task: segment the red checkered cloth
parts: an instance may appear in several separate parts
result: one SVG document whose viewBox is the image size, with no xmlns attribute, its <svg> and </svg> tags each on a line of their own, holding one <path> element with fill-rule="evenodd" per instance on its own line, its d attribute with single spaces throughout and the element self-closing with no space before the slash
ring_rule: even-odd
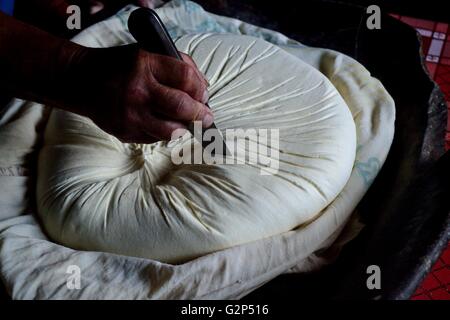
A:
<svg viewBox="0 0 450 320">
<path fill-rule="evenodd" d="M 392 14 L 392 16 L 413 27 L 422 35 L 422 48 L 430 75 L 440 87 L 446 98 L 448 110 L 450 115 L 450 27 L 447 23 L 443 23 Z M 413 300 L 450 300 L 450 242 L 449 244 L 433 267 L 432 270 L 412 297 Z M 446 150 L 450 150 L 450 117 L 448 117 L 446 137 Z"/>
</svg>

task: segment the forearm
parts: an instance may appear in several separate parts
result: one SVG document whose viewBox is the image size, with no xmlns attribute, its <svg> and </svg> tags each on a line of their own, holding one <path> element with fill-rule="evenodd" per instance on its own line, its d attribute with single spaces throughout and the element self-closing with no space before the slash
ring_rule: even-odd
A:
<svg viewBox="0 0 450 320">
<path fill-rule="evenodd" d="M 67 40 L 56 37 L 34 27 L 26 24 L 0 13 L 0 70 L 2 86 L 0 90 L 5 90 L 9 93 L 17 97 L 31 100 L 42 103 L 54 104 L 58 96 L 57 88 L 64 77 L 65 67 L 75 54 L 77 55 L 81 47 Z"/>
</svg>

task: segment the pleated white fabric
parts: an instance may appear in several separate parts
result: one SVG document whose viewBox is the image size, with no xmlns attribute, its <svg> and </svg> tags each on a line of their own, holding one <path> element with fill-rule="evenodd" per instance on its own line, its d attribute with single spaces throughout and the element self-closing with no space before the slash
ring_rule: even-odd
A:
<svg viewBox="0 0 450 320">
<path fill-rule="evenodd" d="M 341 232 L 356 206 L 382 166 L 391 144 L 394 129 L 395 109 L 392 99 L 378 80 L 371 77 L 368 71 L 354 60 L 339 53 L 329 50 L 305 47 L 277 33 L 249 25 L 237 20 L 208 14 L 192 2 L 176 0 L 157 10 L 167 26 L 178 25 L 171 32 L 199 33 L 219 31 L 249 34 L 266 40 L 277 45 L 290 54 L 318 70 L 329 79 L 347 105 L 355 123 L 357 140 L 356 157 L 350 177 L 335 199 L 332 192 L 328 193 L 330 203 L 318 213 L 302 216 L 302 219 L 314 218 L 296 229 L 205 255 L 178 265 L 159 262 L 153 259 L 139 258 L 103 252 L 75 250 L 51 241 L 41 227 L 35 215 L 34 204 L 36 155 L 41 149 L 43 124 L 56 126 L 55 119 L 60 116 L 75 120 L 71 115 L 53 111 L 48 124 L 46 107 L 14 100 L 0 119 L 0 234 L 0 274 L 12 297 L 18 299 L 66 299 L 169 299 L 239 298 L 283 272 L 302 272 L 312 270 L 327 262 L 324 256 L 318 253 L 338 242 L 335 238 L 343 239 L 351 237 L 356 232 Z M 131 6 L 108 20 L 93 26 L 74 39 L 91 46 L 104 46 L 110 43 L 123 44 L 131 40 L 124 27 Z M 81 287 L 73 290 L 67 284 L 69 278 L 68 267 L 76 265 L 81 272 Z M 217 123 L 219 127 L 233 121 L 225 112 L 221 115 L 217 104 Z M 49 141 L 44 139 L 47 149 Z M 296 179 L 293 173 L 290 179 Z"/>
</svg>

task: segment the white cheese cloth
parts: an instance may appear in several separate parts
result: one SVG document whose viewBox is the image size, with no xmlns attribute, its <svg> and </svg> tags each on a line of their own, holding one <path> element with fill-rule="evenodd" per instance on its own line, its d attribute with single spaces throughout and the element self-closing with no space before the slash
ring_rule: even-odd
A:
<svg viewBox="0 0 450 320">
<path fill-rule="evenodd" d="M 314 68 L 279 48 L 262 40 L 248 36 L 224 34 L 200 34 L 181 37 L 176 43 L 179 50 L 191 56 L 209 81 L 210 103 L 217 127 L 237 130 L 234 138 L 243 138 L 253 132 L 255 136 L 251 138 L 254 148 L 244 141 L 240 151 L 254 158 L 243 164 L 174 164 L 171 153 L 185 146 L 190 146 L 193 139 L 189 133 L 182 140 L 156 143 L 148 145 L 124 144 L 101 130 L 88 119 L 68 112 L 53 110 L 48 122 L 44 144 L 39 156 L 37 194 L 38 212 L 51 238 L 57 242 L 78 249 L 102 251 L 175 263 L 234 246 L 283 233 L 312 220 L 337 196 L 348 180 L 355 160 L 356 142 L 355 126 L 350 111 L 342 98 L 327 78 Z M 258 161 L 261 156 L 272 157 L 272 168 Z M 268 136 L 258 135 L 259 130 L 267 130 Z"/>
<path fill-rule="evenodd" d="M 13 298 L 91 298 L 112 299 L 178 298 L 237 298 L 242 296 L 280 274 L 289 270 L 298 272 L 314 269 L 321 265 L 323 257 L 314 253 L 329 246 L 335 241 L 359 201 L 375 177 L 386 157 L 393 135 L 394 103 L 381 84 L 354 60 L 334 51 L 304 47 L 277 33 L 255 27 L 233 19 L 215 16 L 205 12 L 199 6 L 187 1 L 173 1 L 158 11 L 164 22 L 175 27 L 171 31 L 173 37 L 178 33 L 223 32 L 244 33 L 263 38 L 279 46 L 322 72 L 341 94 L 353 116 L 356 127 L 358 145 L 356 159 L 350 178 L 341 192 L 314 220 L 292 231 L 209 254 L 180 265 L 165 264 L 149 259 L 128 257 L 109 253 L 78 251 L 54 243 L 47 238 L 33 214 L 34 179 L 28 175 L 36 165 L 36 153 L 40 148 L 40 141 L 43 125 L 47 120 L 45 107 L 17 100 L 12 102 L 0 119 L 0 272 L 3 280 Z M 107 21 L 97 24 L 79 35 L 75 40 L 89 46 L 104 46 L 130 42 L 130 37 L 124 27 L 130 7 Z M 81 272 L 81 288 L 72 290 L 66 284 L 69 279 L 68 268 L 75 265 Z M 334 197 L 331 191 L 329 202 Z"/>
</svg>

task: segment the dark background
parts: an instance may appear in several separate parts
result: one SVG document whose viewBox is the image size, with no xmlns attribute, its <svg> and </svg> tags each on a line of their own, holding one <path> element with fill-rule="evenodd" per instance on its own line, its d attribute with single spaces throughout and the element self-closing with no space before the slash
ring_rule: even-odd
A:
<svg viewBox="0 0 450 320">
<path fill-rule="evenodd" d="M 443 22 L 450 22 L 450 11 L 448 8 L 450 4 L 447 0 L 410 1 L 402 0 L 312 0 L 288 1 L 260 0 L 256 1 L 250 0 L 237 1 L 244 5 L 248 4 L 251 5 L 257 2 L 257 6 L 270 8 L 281 7 L 285 8 L 294 7 L 302 7 L 307 9 L 313 3 L 320 3 L 323 5 L 324 2 L 333 3 L 337 5 L 346 4 L 354 6 L 366 7 L 374 4 L 379 5 L 384 14 L 393 13 L 425 19 Z M 226 5 L 227 1 L 225 0 L 211 0 L 202 2 L 210 2 L 217 6 L 219 2 Z"/>
<path fill-rule="evenodd" d="M 450 22 L 450 2 L 447 0 L 436 0 L 418 1 L 392 0 L 376 1 L 378 0 L 345 0 L 341 1 L 331 1 L 329 2 L 343 3 L 347 3 L 364 6 L 366 7 L 372 4 L 376 4 L 380 6 L 383 11 L 393 13 L 431 20 L 443 22 Z"/>
</svg>

